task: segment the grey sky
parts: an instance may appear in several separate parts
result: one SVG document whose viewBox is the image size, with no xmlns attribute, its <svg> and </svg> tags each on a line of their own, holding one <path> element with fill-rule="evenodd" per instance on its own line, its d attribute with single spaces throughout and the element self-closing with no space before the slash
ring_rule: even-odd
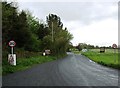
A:
<svg viewBox="0 0 120 88">
<path fill-rule="evenodd" d="M 93 20 L 95 21 L 110 17 L 118 19 L 117 18 L 117 8 L 116 10 L 117 6 L 116 7 L 117 3 L 111 2 L 98 2 L 100 3 L 94 2 L 22 2 L 20 3 L 19 4 L 19 5 L 21 8 L 30 10 L 30 11 L 34 13 L 32 14 L 39 18 L 44 19 L 45 19 L 45 15 L 46 16 L 50 13 L 54 13 L 61 17 L 61 19 L 65 20 L 66 21 L 80 20 L 82 22 L 86 24 L 87 23 L 91 22 Z"/>
<path fill-rule="evenodd" d="M 29 2 L 27 1 L 19 1 L 18 6 L 19 4 L 19 9 L 24 9 L 24 10 L 28 9 L 32 14 L 40 19 L 46 20 L 46 16 L 48 16 L 48 14 L 53 13 L 61 17 L 64 27 L 67 27 L 69 31 L 73 34 L 74 38 L 71 42 L 75 45 L 82 42 L 96 45 L 105 46 L 103 45 L 108 46 L 114 43 L 118 43 L 118 23 L 117 25 L 118 17 L 118 0 L 109 0 L 104 1 L 102 0 L 98 0 L 98 2 L 95 0 L 84 0 L 86 1 L 79 0 L 82 2 L 76 2 L 73 0 L 70 1 L 72 2 L 65 2 L 62 0 L 62 2 L 55 2 L 54 0 L 50 0 L 54 2 L 43 2 L 43 0 L 38 1 L 30 0 Z M 102 37 L 100 37 L 100 34 L 102 34 Z M 104 31 L 105 33 L 102 32 Z M 112 35 L 113 37 L 110 36 Z"/>
</svg>

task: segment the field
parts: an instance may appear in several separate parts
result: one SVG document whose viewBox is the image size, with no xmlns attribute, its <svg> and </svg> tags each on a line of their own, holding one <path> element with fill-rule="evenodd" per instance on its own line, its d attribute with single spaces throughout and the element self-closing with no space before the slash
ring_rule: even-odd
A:
<svg viewBox="0 0 120 88">
<path fill-rule="evenodd" d="M 108 66 L 113 68 L 120 69 L 120 58 L 119 57 L 120 53 L 118 53 L 118 49 L 115 50 L 115 54 L 114 51 L 114 49 L 107 49 L 106 48 L 105 53 L 100 53 L 100 50 L 98 49 L 91 49 L 86 52 L 81 52 L 81 53 L 89 58 L 94 61 L 105 66 Z"/>
</svg>

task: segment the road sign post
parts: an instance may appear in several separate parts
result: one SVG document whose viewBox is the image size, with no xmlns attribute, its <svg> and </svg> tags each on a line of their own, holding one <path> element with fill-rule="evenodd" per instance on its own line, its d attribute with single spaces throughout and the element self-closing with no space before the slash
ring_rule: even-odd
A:
<svg viewBox="0 0 120 88">
<path fill-rule="evenodd" d="M 8 61 L 10 64 L 11 65 L 17 66 L 16 65 L 16 54 L 14 54 L 14 49 L 12 48 L 16 45 L 15 41 L 11 40 L 9 43 L 9 45 L 11 48 L 11 54 L 8 54 Z"/>
<path fill-rule="evenodd" d="M 112 47 L 114 50 L 114 62 L 115 64 L 117 60 L 116 55 L 116 51 L 117 45 L 115 44 L 113 44 Z"/>
<path fill-rule="evenodd" d="M 13 55 L 13 47 L 11 47 L 11 52 Z"/>
</svg>

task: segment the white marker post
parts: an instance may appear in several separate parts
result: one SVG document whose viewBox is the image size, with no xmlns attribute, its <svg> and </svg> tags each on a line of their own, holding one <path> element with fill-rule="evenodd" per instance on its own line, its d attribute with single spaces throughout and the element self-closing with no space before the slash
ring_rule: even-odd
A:
<svg viewBox="0 0 120 88">
<path fill-rule="evenodd" d="M 9 43 L 9 45 L 11 48 L 11 54 L 8 55 L 8 62 L 12 65 L 16 66 L 16 54 L 14 54 L 13 49 L 13 48 L 16 44 L 15 41 L 11 40 Z"/>
</svg>

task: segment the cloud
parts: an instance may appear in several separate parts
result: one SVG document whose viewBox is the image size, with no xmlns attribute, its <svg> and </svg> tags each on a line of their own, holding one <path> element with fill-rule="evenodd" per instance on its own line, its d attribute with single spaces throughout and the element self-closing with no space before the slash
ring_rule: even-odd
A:
<svg viewBox="0 0 120 88">
<path fill-rule="evenodd" d="M 97 20 L 95 21 L 101 20 L 105 18 L 113 17 L 113 18 L 117 19 L 117 3 L 108 2 L 104 3 L 106 2 L 23 2 L 19 3 L 20 8 L 28 9 L 37 17 L 41 19 L 42 18 L 44 18 L 45 21 L 45 17 L 50 13 L 52 13 L 56 14 L 62 18 L 63 20 L 68 21 L 74 21 L 72 20 L 77 21 L 75 20 L 79 21 L 80 21 L 84 24 L 86 24 L 86 25 L 90 23 L 94 20 L 94 21 Z"/>
<path fill-rule="evenodd" d="M 69 21 L 66 25 L 68 26 L 68 30 L 73 34 L 74 38 L 72 41 L 73 44 L 76 45 L 79 43 L 87 43 L 95 45 L 104 46 L 109 46 L 113 44 L 114 43 L 118 44 L 118 21 L 114 19 L 108 18 L 109 19 L 105 19 L 97 22 L 93 22 L 90 24 L 86 26 L 80 25 L 79 24 L 81 23 L 77 22 L 71 22 L 69 23 Z M 76 27 L 77 25 L 76 29 L 75 27 L 71 27 L 71 25 L 68 25 L 72 23 L 76 23 Z M 71 29 L 72 28 L 74 29 Z"/>
<path fill-rule="evenodd" d="M 9 1 L 13 1 L 26 2 L 118 2 L 120 0 L 7 0 Z"/>
</svg>

